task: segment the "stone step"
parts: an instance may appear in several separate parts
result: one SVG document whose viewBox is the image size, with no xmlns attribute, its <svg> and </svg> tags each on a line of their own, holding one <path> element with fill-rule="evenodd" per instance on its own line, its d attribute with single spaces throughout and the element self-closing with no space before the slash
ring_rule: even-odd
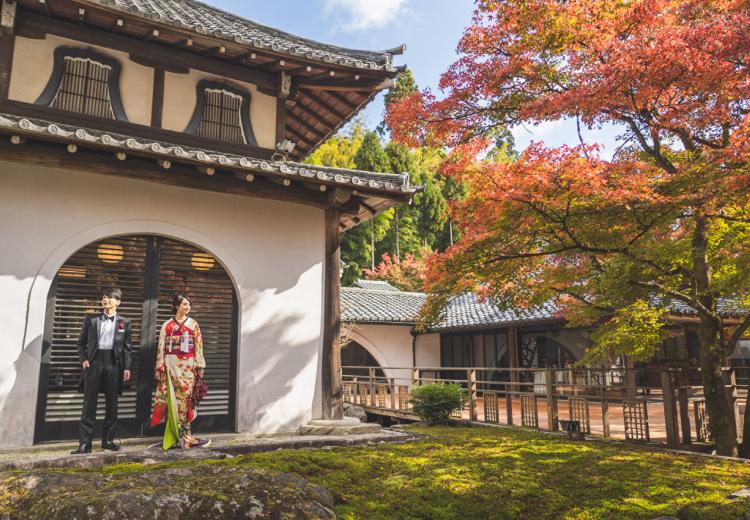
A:
<svg viewBox="0 0 750 520">
<path fill-rule="evenodd" d="M 339 420 L 313 420 L 309 423 L 300 427 L 300 435 L 350 435 L 372 433 L 377 433 L 381 431 L 380 425 L 373 423 L 361 423 L 358 419 L 350 417 L 346 417 Z"/>
</svg>

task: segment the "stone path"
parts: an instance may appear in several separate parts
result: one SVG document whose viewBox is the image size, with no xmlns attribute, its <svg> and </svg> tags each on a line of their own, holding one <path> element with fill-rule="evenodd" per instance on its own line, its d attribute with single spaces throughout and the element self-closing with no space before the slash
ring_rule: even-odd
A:
<svg viewBox="0 0 750 520">
<path fill-rule="evenodd" d="M 372 433 L 341 435 L 299 435 L 293 434 L 266 436 L 233 433 L 211 434 L 212 444 L 208 449 L 181 450 L 175 449 L 164 452 L 161 448 L 161 438 L 123 439 L 120 452 L 103 451 L 95 444 L 93 454 L 81 455 L 70 455 L 70 451 L 77 447 L 77 443 L 63 443 L 45 444 L 27 448 L 9 449 L 0 450 L 0 471 L 15 470 L 25 470 L 49 467 L 92 467 L 108 464 L 134 462 L 153 464 L 173 460 L 217 458 L 221 459 L 249 453 L 285 449 L 316 448 L 375 444 L 387 442 L 406 442 L 416 439 L 415 435 L 394 429 L 382 429 Z"/>
</svg>

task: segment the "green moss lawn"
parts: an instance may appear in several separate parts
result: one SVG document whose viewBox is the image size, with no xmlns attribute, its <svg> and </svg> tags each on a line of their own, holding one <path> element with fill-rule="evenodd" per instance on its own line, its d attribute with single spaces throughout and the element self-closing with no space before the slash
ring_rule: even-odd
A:
<svg viewBox="0 0 750 520">
<path fill-rule="evenodd" d="M 370 447 L 283 451 L 254 454 L 223 461 L 199 462 L 214 465 L 245 465 L 293 473 L 328 488 L 336 498 L 339 517 L 349 519 L 408 518 L 421 519 L 650 519 L 659 515 L 677 515 L 681 519 L 739 519 L 750 510 L 750 501 L 730 501 L 725 497 L 731 492 L 750 485 L 750 465 L 704 457 L 667 454 L 619 444 L 568 441 L 561 438 L 530 431 L 484 427 L 433 427 L 415 426 L 410 429 L 427 437 L 412 443 L 379 445 Z M 96 470 L 111 473 L 142 471 L 164 466 L 127 465 Z"/>
</svg>

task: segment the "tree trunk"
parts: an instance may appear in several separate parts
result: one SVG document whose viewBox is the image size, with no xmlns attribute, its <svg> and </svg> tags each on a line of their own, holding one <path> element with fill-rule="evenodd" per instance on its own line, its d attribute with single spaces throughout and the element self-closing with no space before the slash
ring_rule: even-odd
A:
<svg viewBox="0 0 750 520">
<path fill-rule="evenodd" d="M 738 446 L 733 416 L 734 412 L 725 385 L 721 370 L 722 358 L 719 340 L 719 327 L 707 318 L 703 317 L 698 331 L 701 348 L 701 373 L 709 419 L 710 428 L 717 446 L 717 450 L 720 455 L 738 456 Z"/>
</svg>

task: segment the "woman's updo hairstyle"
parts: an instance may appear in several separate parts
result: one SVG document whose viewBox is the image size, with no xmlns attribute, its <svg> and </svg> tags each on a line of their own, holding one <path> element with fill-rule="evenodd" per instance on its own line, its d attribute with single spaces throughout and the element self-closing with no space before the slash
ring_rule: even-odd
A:
<svg viewBox="0 0 750 520">
<path fill-rule="evenodd" d="M 181 293 L 177 293 L 174 297 L 172 301 L 172 308 L 175 313 L 182 303 L 186 300 L 192 305 L 192 302 L 190 298 L 185 295 Z"/>
</svg>

